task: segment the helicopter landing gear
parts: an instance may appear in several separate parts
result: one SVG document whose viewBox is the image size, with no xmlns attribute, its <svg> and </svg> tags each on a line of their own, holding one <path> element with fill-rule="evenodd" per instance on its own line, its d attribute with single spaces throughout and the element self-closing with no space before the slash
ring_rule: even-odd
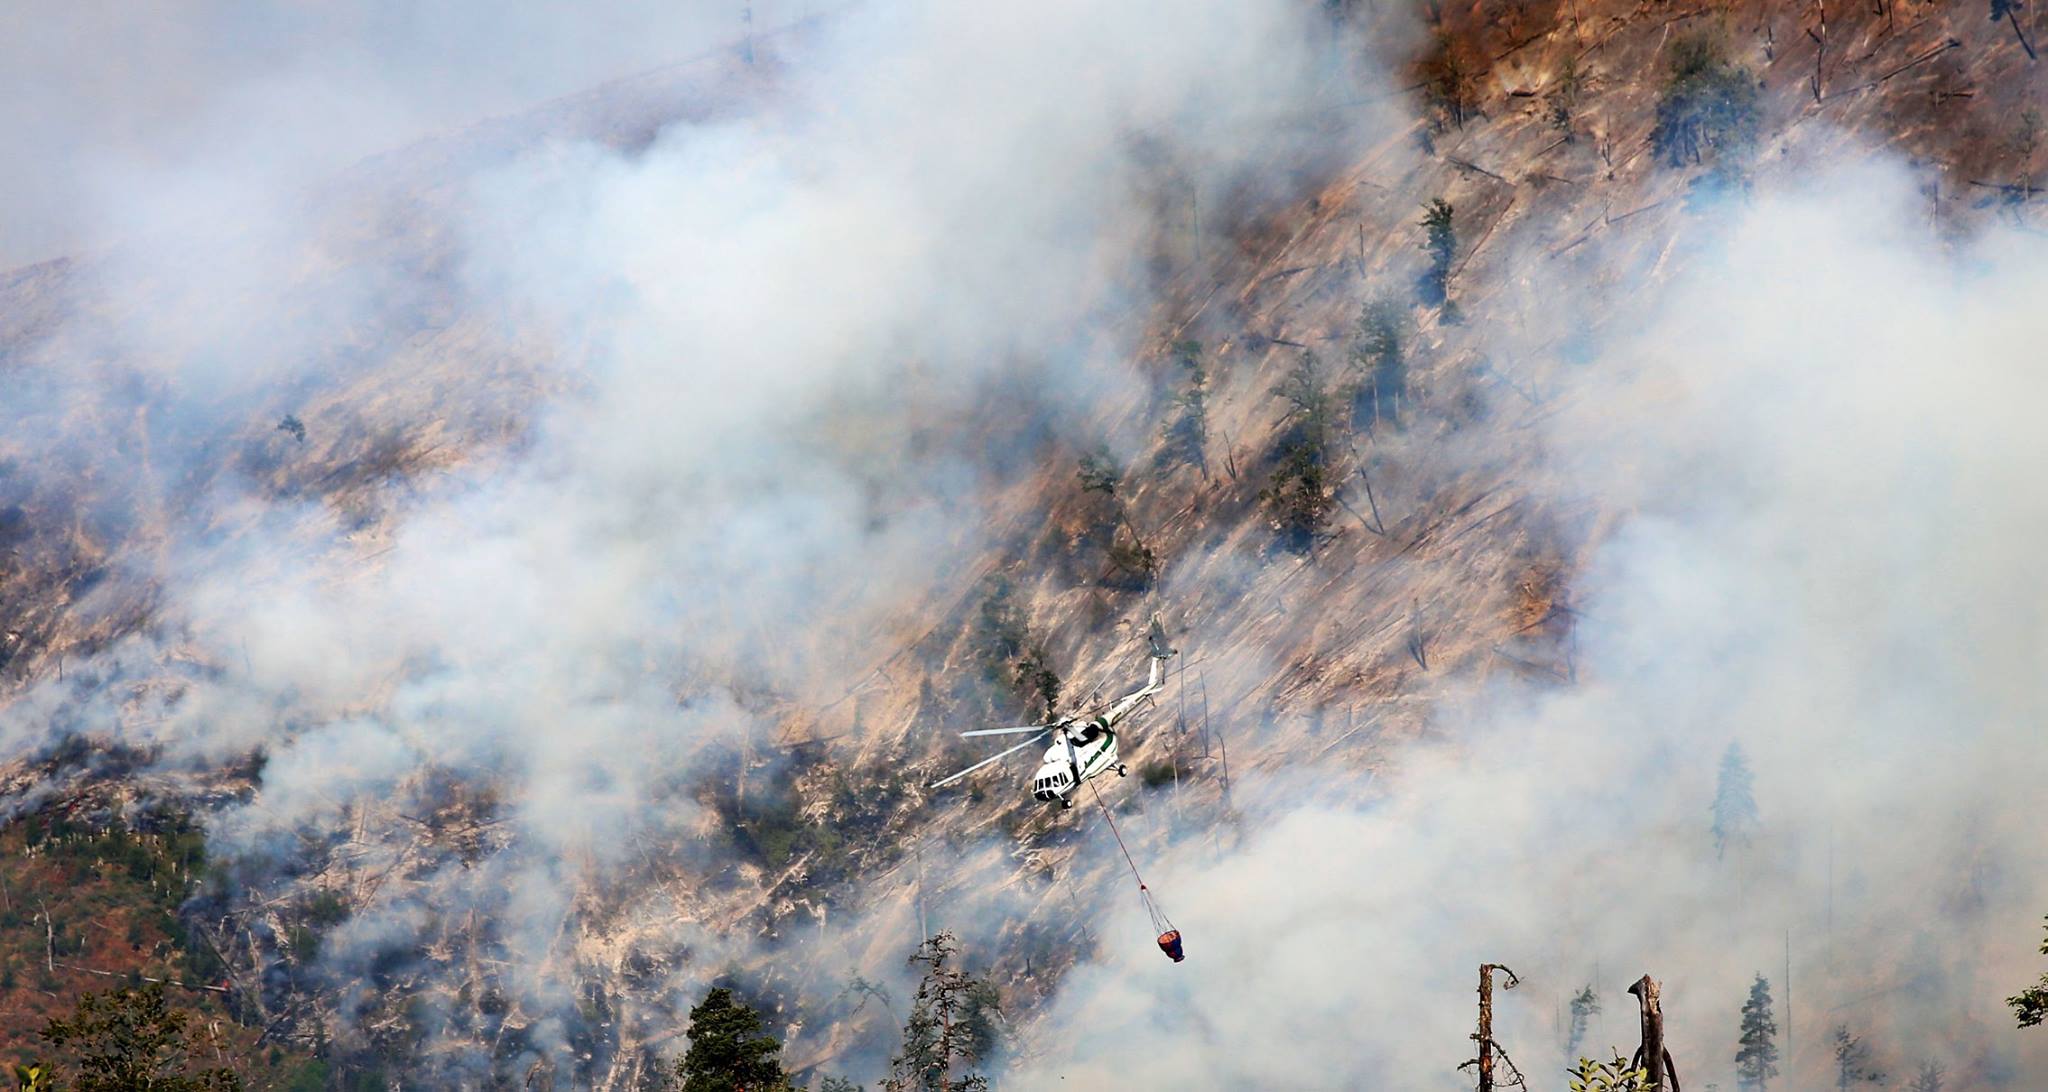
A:
<svg viewBox="0 0 2048 1092">
<path fill-rule="evenodd" d="M 1066 810 L 1070 809 L 1074 806 L 1072 800 L 1066 797 L 1059 797 L 1062 810 Z"/>
<path fill-rule="evenodd" d="M 1124 777 L 1128 776 L 1128 772 L 1127 765 L 1123 764 L 1119 764 L 1114 768 L 1119 777 Z"/>
</svg>

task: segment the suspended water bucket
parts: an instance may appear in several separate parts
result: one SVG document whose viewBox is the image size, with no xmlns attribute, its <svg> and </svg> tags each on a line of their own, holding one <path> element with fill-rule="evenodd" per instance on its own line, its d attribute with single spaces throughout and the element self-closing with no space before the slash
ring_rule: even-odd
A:
<svg viewBox="0 0 2048 1092">
<path fill-rule="evenodd" d="M 1182 962 L 1185 958 L 1182 944 L 1181 933 L 1176 929 L 1170 929 L 1159 935 L 1157 942 L 1162 951 L 1166 954 L 1176 963 Z"/>
<path fill-rule="evenodd" d="M 1107 806 L 1102 802 L 1099 791 L 1090 783 L 1089 788 L 1094 791 L 1096 801 L 1126 860 L 1137 883 L 1140 898 L 1153 927 L 1157 932 L 1157 945 L 1175 964 L 1184 961 L 1181 933 L 1169 920 L 1138 872 L 1136 865 L 1115 826 L 1114 818 Z"/>
</svg>

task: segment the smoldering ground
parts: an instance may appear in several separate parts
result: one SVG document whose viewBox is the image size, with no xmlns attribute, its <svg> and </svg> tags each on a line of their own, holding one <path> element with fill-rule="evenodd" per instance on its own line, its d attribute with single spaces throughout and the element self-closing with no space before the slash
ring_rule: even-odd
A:
<svg viewBox="0 0 2048 1092">
<path fill-rule="evenodd" d="M 158 588 L 151 628 L 11 698 L 3 740 L 11 757 L 78 733 L 152 750 L 163 772 L 266 754 L 260 793 L 210 823 L 246 892 L 280 893 L 310 864 L 357 903 L 317 964 L 373 1024 L 383 987 L 424 981 L 426 1032 L 468 1035 L 444 958 L 476 934 L 535 1056 L 603 1052 L 568 1015 L 608 976 L 641 973 L 619 935 L 692 958 L 644 971 L 670 1008 L 616 1016 L 620 1037 L 654 1041 L 714 972 L 750 954 L 744 884 L 715 874 L 695 781 L 871 672 L 876 633 L 914 633 L 981 550 L 987 496 L 1047 432 L 1091 444 L 1140 385 L 1120 364 L 1133 347 L 1159 209 L 1136 143 L 1224 191 L 1259 180 L 1273 125 L 1348 85 L 1313 24 L 1273 4 L 1097 9 L 1065 4 L 997 14 L 921 6 L 857 9 L 787 56 L 767 90 L 625 149 L 567 134 L 435 180 L 435 200 L 357 231 L 404 230 L 412 245 L 291 277 L 298 255 L 341 221 L 302 217 L 297 168 L 237 173 L 251 218 L 213 247 L 220 188 L 184 183 L 131 207 L 120 171 L 97 182 L 147 228 L 47 320 L 24 337 L 6 407 L 13 445 L 64 454 L 19 471 L 43 492 L 125 496 L 91 509 L 97 541 L 144 540 L 72 608 L 111 611 L 128 580 Z M 1823 1031 L 1851 1023 L 1904 1068 L 1932 1056 L 1975 1083 L 2025 1085 L 2043 1062 L 1996 1003 L 2027 967 L 2044 894 L 2024 793 L 2041 779 L 2038 589 L 2025 553 L 2043 518 L 2026 473 L 2043 455 L 2029 422 L 2042 269 L 2030 236 L 1994 231 L 1958 256 L 1930 248 L 1902 208 L 1902 182 L 1883 169 L 1805 191 L 1766 189 L 1679 286 L 1607 318 L 1594 286 L 1561 285 L 1547 305 L 1602 319 L 1602 350 L 1556 392 L 1546 468 L 1560 494 L 1599 495 L 1630 515 L 1581 579 L 1579 683 L 1558 692 L 1496 687 L 1445 708 L 1446 741 L 1408 747 L 1371 791 L 1335 768 L 1240 781 L 1249 833 L 1218 859 L 1206 829 L 1136 816 L 1133 837 L 1183 847 L 1156 866 L 1193 958 L 1167 966 L 1119 888 L 1074 907 L 1135 944 L 1105 944 L 1030 1027 L 1014 1084 L 1188 1087 L 1452 1087 L 1468 1047 L 1471 970 L 1486 959 L 1514 966 L 1527 985 L 1499 1000 L 1500 1039 L 1540 1084 L 1559 1063 L 1558 999 L 1591 981 L 1607 1001 L 1585 1049 L 1631 1041 L 1623 984 L 1645 969 L 1666 980 L 1674 1049 L 1689 1076 L 1724 1077 L 1742 987 L 1792 953 L 1795 1074 L 1824 1066 Z M 806 987 L 827 996 L 858 966 L 896 960 L 914 934 L 900 901 L 822 926 Z M 1752 755 L 1763 827 L 1720 861 L 1706 833 L 1715 761 L 1732 739 Z M 940 865 L 938 922 L 992 935 L 1017 904 L 972 882 L 1006 871 L 986 848 Z M 316 452 L 395 437 L 358 497 L 275 470 L 301 450 L 273 425 L 293 411 Z M 412 835 L 422 810 L 461 818 L 473 841 L 440 854 Z M 123 430 L 154 405 L 146 448 Z"/>
<path fill-rule="evenodd" d="M 1773 981 L 1792 1083 L 1831 1084 L 1835 1028 L 1865 1037 L 1898 1081 L 1933 1060 L 1957 1087 L 2033 1087 L 2048 1070 L 2048 1044 L 2013 1029 L 2002 999 L 2031 978 L 2048 880 L 2035 799 L 2047 762 L 2040 677 L 2048 592 L 2032 553 L 2048 515 L 2033 476 L 2048 454 L 2035 414 L 2048 381 L 2035 365 L 2047 268 L 2037 236 L 2002 226 L 1954 246 L 1930 232 L 1912 173 L 1883 161 L 1762 188 L 1751 204 L 1702 214 L 1688 273 L 1630 305 L 1551 282 L 1542 295 L 1603 331 L 1601 353 L 1562 379 L 1544 435 L 1551 489 L 1560 497 L 1601 495 L 1625 515 L 1579 581 L 1577 682 L 1539 689 L 1496 684 L 1444 710 L 1444 739 L 1401 749 L 1367 804 L 1337 770 L 1238 780 L 1248 821 L 1241 849 L 1218 856 L 1204 831 L 1166 832 L 1181 848 L 1153 872 L 1189 938 L 1190 961 L 1174 967 L 1134 945 L 1071 977 L 1047 1019 L 1063 1046 L 1011 1076 L 1016 1087 L 1122 1087 L 1140 1065 L 1148 1086 L 1466 1088 L 1477 965 L 1505 963 L 1524 985 L 1496 996 L 1496 1036 L 1536 1087 L 1561 1086 L 1569 997 L 1590 983 L 1603 1001 L 1579 1053 L 1634 1048 L 1635 1007 L 1623 989 L 1644 971 L 1663 980 L 1670 1043 L 1687 1086 L 1732 1083 L 1738 1009 L 1754 973 Z M 1718 759 L 1737 740 L 1753 762 L 1762 824 L 1753 839 L 1718 856 L 1709 830 Z M 1147 928 L 1125 907 L 1123 933 Z"/>
</svg>

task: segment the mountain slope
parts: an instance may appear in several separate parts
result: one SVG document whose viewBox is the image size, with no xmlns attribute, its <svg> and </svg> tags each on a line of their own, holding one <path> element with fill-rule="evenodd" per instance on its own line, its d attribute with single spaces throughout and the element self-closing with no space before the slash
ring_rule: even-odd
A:
<svg viewBox="0 0 2048 1092">
<path fill-rule="evenodd" d="M 1979 235 L 2028 239 L 2040 75 L 2009 26 L 1968 10 L 1897 4 L 1843 12 L 1600 4 L 1479 6 L 1413 24 L 1391 11 L 1215 17 L 1163 62 L 1111 32 L 1095 37 L 1067 94 L 1021 75 L 1091 24 L 1069 11 L 1020 45 L 928 12 L 907 29 L 854 16 L 774 65 L 688 69 L 362 167 L 302 212 L 219 239 L 228 273 L 197 277 L 175 244 L 16 272 L 5 292 L 11 471 L 6 479 L 10 795 L 19 813 L 137 783 L 199 809 L 234 872 L 186 913 L 223 951 L 247 1018 L 348 1059 L 415 1056 L 423 1072 L 478 1082 L 542 1070 L 569 1084 L 627 1088 L 677 1048 L 681 1012 L 720 974 L 780 1011 L 789 1062 L 823 1072 L 872 1072 L 898 1015 L 845 994 L 850 975 L 885 980 L 926 931 L 959 928 L 1011 998 L 1019 1085 L 1110 1078 L 1082 1025 L 1124 1029 L 1125 990 L 1189 1005 L 1208 1064 L 1232 1064 L 1227 1021 L 1128 962 L 1150 956 L 1101 824 L 1045 811 L 997 774 L 934 795 L 921 785 L 975 755 L 951 731 L 1039 713 L 1048 668 L 1066 710 L 1119 694 L 1142 669 L 1142 625 L 1156 610 L 1183 651 L 1172 689 L 1126 744 L 1138 780 L 1104 790 L 1176 910 L 1209 997 L 1264 996 L 1238 898 L 1303 880 L 1268 863 L 1345 832 L 1388 858 L 1390 890 L 1443 884 L 1437 859 L 1525 789 L 1488 773 L 1497 755 L 1593 752 L 1640 773 L 1597 703 L 1647 675 L 1672 721 L 1644 731 L 1653 755 L 1724 744 L 1726 699 L 1659 676 L 1658 653 L 1627 643 L 1642 536 L 1714 524 L 1657 488 L 1704 420 L 1744 438 L 1768 413 L 1731 398 L 1655 340 L 1701 307 L 1761 232 L 1788 230 L 1776 195 L 1821 185 L 1927 188 L 1922 240 L 1968 256 Z M 1428 1087 L 1412 1057 L 1455 1063 L 1467 965 L 1518 932 L 1472 928 L 1450 961 L 1378 985 L 1428 997 L 1429 1041 L 1363 1051 L 1348 1079 Z M 1677 163 L 1656 132 L 1687 40 L 1715 43 L 1735 114 L 1752 79 L 1756 125 Z M 1840 1002 L 1998 964 L 1981 909 L 1920 951 L 1893 936 L 1822 980 Z M 1898 1039 L 1945 1038 L 1972 1082 L 2040 1063 L 1949 997 L 1988 983 L 1885 1010 Z M 1508 960 L 1578 974 L 1609 942 L 1648 959 L 1635 914 L 1545 889 L 1530 919 L 1609 936 Z M 1745 884 L 1795 906 L 1804 966 L 1814 839 L 1833 819 L 1790 809 Z M 1558 803 L 1654 855 L 1699 850 L 1654 789 L 1580 801 Z M 1279 925 L 1406 921 L 1376 901 L 1369 868 Z M 1707 959 L 1722 938 L 1689 936 L 1673 1014 L 1724 1001 Z M 1448 311 L 1429 299 L 1427 204 L 1449 204 Z M 2029 875 L 1996 807 L 1962 843 Z M 1667 654 L 1680 680 L 1749 661 L 1706 640 Z M 311 960 L 287 940 L 336 897 L 352 911 Z M 1565 828 L 1537 805 L 1499 844 L 1513 859 Z M 1891 240 L 1897 203 L 1849 191 L 1839 205 Z M 1205 437 L 1176 439 L 1194 361 L 1204 372 Z M 1303 534 L 1262 491 L 1327 494 Z M 873 49 L 907 71 L 904 90 L 858 91 Z M 1688 871 L 1647 883 L 1736 916 Z M 1102 444 L 1123 474 L 1107 495 L 1076 474 Z M 2039 892 L 2031 878 L 1982 894 L 2002 910 Z M 1828 288 L 1790 277 L 1773 291 L 1839 305 Z M 1719 633 L 1718 609 L 1679 598 L 1697 627 Z M 1757 701 L 1748 722 L 1772 726 L 1794 702 Z M 1815 1038 L 1791 1054 L 1804 1075 L 1826 1064 Z"/>
</svg>

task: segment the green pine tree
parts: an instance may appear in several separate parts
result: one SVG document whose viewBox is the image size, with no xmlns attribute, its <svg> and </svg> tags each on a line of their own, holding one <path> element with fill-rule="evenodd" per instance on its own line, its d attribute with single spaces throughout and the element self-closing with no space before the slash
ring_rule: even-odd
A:
<svg viewBox="0 0 2048 1092">
<path fill-rule="evenodd" d="M 1106 444 L 1102 444 L 1093 452 L 1084 454 L 1080 457 L 1077 477 L 1086 492 L 1100 492 L 1115 499 L 1123 478 L 1123 470 Z"/>
<path fill-rule="evenodd" d="M 1375 425 L 1384 420 L 1398 420 L 1406 388 L 1408 364 L 1406 352 L 1411 323 L 1406 307 L 1390 296 L 1383 295 L 1366 302 L 1356 324 L 1351 350 L 1352 364 L 1363 376 L 1353 389 L 1352 422 L 1354 427 Z"/>
<path fill-rule="evenodd" d="M 882 1085 L 886 1092 L 987 1092 L 989 1079 L 971 1070 L 993 1053 L 999 1042 L 1000 1001 L 993 984 L 951 966 L 959 950 L 952 933 L 941 932 L 926 940 L 911 958 L 911 964 L 926 967 L 903 1031 L 902 1050 L 892 1059 L 890 1076 Z"/>
<path fill-rule="evenodd" d="M 1570 1000 L 1570 1018 L 1566 1057 L 1577 1057 L 1587 1031 L 1591 1017 L 1602 1012 L 1595 988 L 1589 983 Z"/>
<path fill-rule="evenodd" d="M 1326 529 L 1337 498 L 1330 463 L 1336 428 L 1336 407 L 1313 353 L 1304 351 L 1295 366 L 1271 392 L 1290 403 L 1280 444 L 1280 461 L 1261 497 L 1271 513 L 1274 528 L 1287 548 L 1307 553 Z"/>
<path fill-rule="evenodd" d="M 1772 1001 L 1768 981 L 1758 973 L 1751 987 L 1748 999 L 1742 1007 L 1736 1062 L 1739 1088 L 1761 1092 L 1766 1089 L 1768 1080 L 1778 1074 L 1777 1064 L 1779 1053 L 1776 1041 L 1778 1030 L 1772 1010 Z"/>
<path fill-rule="evenodd" d="M 673 1070 L 682 1092 L 783 1092 L 791 1087 L 779 1061 L 781 1043 L 774 1037 L 761 1034 L 762 1018 L 753 1008 L 735 999 L 730 989 L 716 986 L 691 1010 L 687 1052 Z"/>
<path fill-rule="evenodd" d="M 1014 584 L 1004 574 L 996 573 L 983 582 L 983 596 L 970 638 L 986 682 L 1005 686 L 1029 708 L 1043 707 L 1048 717 L 1057 704 L 1061 690 L 1061 682 L 1040 642 L 1035 641 Z"/>
<path fill-rule="evenodd" d="M 1838 1025 L 1831 1036 L 1837 1067 L 1837 1092 L 1847 1092 L 1858 1084 L 1883 1084 L 1887 1076 L 1874 1062 L 1871 1050 L 1861 1037 L 1851 1034 L 1846 1025 Z"/>
<path fill-rule="evenodd" d="M 1427 233 L 1423 250 L 1430 256 L 1430 265 L 1419 281 L 1419 296 L 1426 306 L 1443 306 L 1448 316 L 1455 309 L 1448 301 L 1448 283 L 1456 250 L 1456 240 L 1453 206 L 1438 197 L 1425 207 L 1425 217 L 1420 223 Z"/>
<path fill-rule="evenodd" d="M 1657 120 L 1650 137 L 1656 154 L 1672 167 L 1712 162 L 1717 172 L 1732 178 L 1753 153 L 1762 116 L 1761 97 L 1754 73 L 1729 61 L 1719 39 L 1703 33 L 1676 39 L 1669 48 L 1669 78 L 1657 109 Z"/>
<path fill-rule="evenodd" d="M 1092 454 L 1085 454 L 1080 458 L 1077 476 L 1085 492 L 1102 493 L 1110 502 L 1112 519 L 1106 528 L 1106 552 L 1114 570 L 1125 577 L 1119 585 L 1135 590 L 1142 589 L 1156 576 L 1158 565 L 1156 555 L 1144 542 L 1131 516 L 1120 489 L 1125 479 L 1125 469 L 1118 463 L 1105 443 Z M 1048 717 L 1057 698 L 1056 691 L 1048 702 Z"/>
<path fill-rule="evenodd" d="M 1746 845 L 1759 826 L 1759 815 L 1753 792 L 1753 776 L 1739 742 L 1731 742 L 1721 761 L 1715 798 L 1711 808 L 1713 819 L 1712 830 L 1718 858 L 1722 857 L 1729 845 Z"/>
</svg>

